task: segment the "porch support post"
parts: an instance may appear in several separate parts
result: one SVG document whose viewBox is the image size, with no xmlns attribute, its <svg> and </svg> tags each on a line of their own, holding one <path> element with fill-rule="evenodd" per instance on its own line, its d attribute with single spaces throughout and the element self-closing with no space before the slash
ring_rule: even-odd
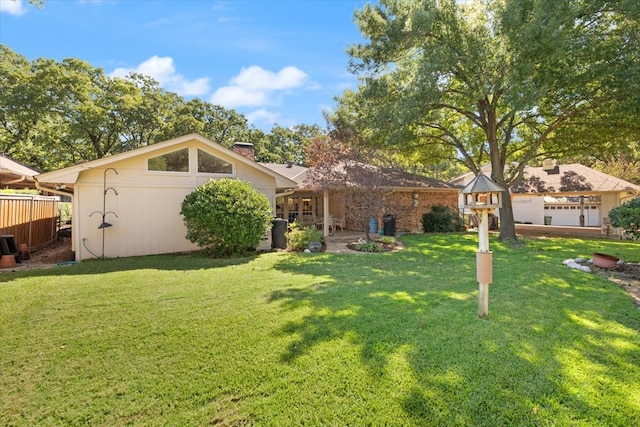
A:
<svg viewBox="0 0 640 427">
<path fill-rule="evenodd" d="M 323 193 L 323 233 L 326 237 L 327 236 L 329 235 L 330 227 L 329 221 L 331 220 L 329 210 L 329 195 L 327 190 L 326 189 Z"/>
</svg>

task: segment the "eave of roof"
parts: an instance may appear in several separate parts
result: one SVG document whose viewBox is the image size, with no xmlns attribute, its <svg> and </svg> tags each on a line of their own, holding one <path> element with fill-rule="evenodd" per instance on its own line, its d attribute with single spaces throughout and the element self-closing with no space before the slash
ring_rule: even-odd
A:
<svg viewBox="0 0 640 427">
<path fill-rule="evenodd" d="M 268 168 L 218 144 L 198 134 L 189 134 L 180 137 L 150 145 L 126 152 L 79 164 L 59 170 L 36 175 L 34 178 L 41 184 L 65 185 L 70 186 L 76 183 L 80 173 L 86 170 L 97 168 L 105 167 L 116 162 L 143 155 L 168 148 L 172 146 L 195 140 L 211 147 L 216 150 L 222 151 L 227 155 L 239 162 L 257 169 L 270 176 L 274 177 L 276 181 L 276 187 L 279 189 L 295 188 L 296 182 Z"/>
<path fill-rule="evenodd" d="M 446 191 L 458 191 L 463 187 L 436 179 L 408 173 L 397 169 L 389 168 L 379 168 L 368 165 L 365 166 L 376 170 L 372 172 L 378 175 L 376 179 L 377 183 L 377 187 L 391 190 L 418 191 L 423 190 Z M 311 168 L 295 165 L 290 166 L 286 164 L 264 163 L 265 166 L 279 172 L 280 172 L 298 183 L 297 190 L 308 190 L 312 188 L 308 180 L 308 176 Z"/>
</svg>

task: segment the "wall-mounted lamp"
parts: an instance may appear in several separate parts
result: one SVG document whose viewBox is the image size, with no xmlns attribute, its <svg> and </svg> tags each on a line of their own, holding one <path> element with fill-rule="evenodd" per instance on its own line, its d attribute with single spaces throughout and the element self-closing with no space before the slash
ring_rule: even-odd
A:
<svg viewBox="0 0 640 427">
<path fill-rule="evenodd" d="M 419 193 L 415 192 L 413 194 L 412 206 L 415 208 L 419 207 L 418 206 L 418 194 Z"/>
</svg>

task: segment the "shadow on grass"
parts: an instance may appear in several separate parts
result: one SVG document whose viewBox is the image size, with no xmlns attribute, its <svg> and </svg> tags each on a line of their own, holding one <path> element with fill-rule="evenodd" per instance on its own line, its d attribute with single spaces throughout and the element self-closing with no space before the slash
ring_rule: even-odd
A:
<svg viewBox="0 0 640 427">
<path fill-rule="evenodd" d="M 107 273 L 149 269 L 153 270 L 184 271 L 216 268 L 246 264 L 257 258 L 261 254 L 237 258 L 226 258 L 220 259 L 212 258 L 198 252 L 188 253 L 156 255 L 120 258 L 93 259 L 75 263 L 63 263 L 57 266 L 49 268 L 28 269 L 2 272 L 0 274 L 0 283 L 7 282 L 23 277 L 36 277 L 103 274 Z"/>
<path fill-rule="evenodd" d="M 490 321 L 478 320 L 474 254 L 478 240 L 463 234 L 406 237 L 407 250 L 398 253 L 357 256 L 328 254 L 311 257 L 288 257 L 277 263 L 276 268 L 287 272 L 320 276 L 324 280 L 311 286 L 275 291 L 270 295 L 270 302 L 279 304 L 284 311 L 305 306 L 311 313 L 284 326 L 281 333 L 297 337 L 281 356 L 282 363 L 291 363 L 320 344 L 347 339 L 360 349 L 360 357 L 372 377 L 387 382 L 393 390 L 403 390 L 399 403 L 408 417 L 419 423 L 425 420 L 437 425 L 532 425 L 554 422 L 569 424 L 581 419 L 589 424 L 623 425 L 637 422 L 640 408 L 627 394 L 640 389 L 640 315 L 631 302 L 617 287 L 595 276 L 566 268 L 562 264 L 563 259 L 587 254 L 595 249 L 627 253 L 635 248 L 614 243 L 576 239 L 544 241 L 527 241 L 525 246 L 514 250 L 494 241 L 494 282 L 491 286 Z M 399 357 L 409 368 L 409 375 L 398 380 L 394 374 Z"/>
</svg>

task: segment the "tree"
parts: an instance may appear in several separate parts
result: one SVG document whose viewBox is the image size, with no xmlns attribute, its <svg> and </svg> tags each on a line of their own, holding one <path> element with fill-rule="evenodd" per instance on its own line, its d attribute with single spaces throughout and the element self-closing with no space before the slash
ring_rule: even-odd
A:
<svg viewBox="0 0 640 427">
<path fill-rule="evenodd" d="M 163 90 L 157 81 L 147 76 L 133 73 L 124 78 L 112 78 L 78 58 L 67 58 L 60 62 L 51 59 L 39 58 L 30 62 L 4 45 L 0 45 L 0 146 L 0 150 L 10 156 L 45 171 L 66 167 L 82 160 L 91 160 L 137 148 L 190 133 L 198 133 L 228 148 L 238 141 L 266 139 L 264 133 L 250 129 L 244 116 L 234 111 L 196 99 L 186 102 L 179 95 Z"/>
<path fill-rule="evenodd" d="M 612 209 L 609 213 L 609 217 L 613 226 L 621 228 L 634 239 L 640 239 L 640 198 L 635 198 L 619 206 Z"/>
<path fill-rule="evenodd" d="M 256 147 L 256 160 L 269 163 L 284 163 L 291 162 L 298 165 L 306 165 L 306 150 L 313 140 L 324 135 L 323 130 L 317 125 L 299 125 L 289 128 L 285 128 L 276 124 L 268 135 L 265 135 L 263 139 L 257 142 Z"/>
<path fill-rule="evenodd" d="M 270 203 L 266 196 L 255 189 L 250 183 L 235 179 L 226 178 L 218 180 L 212 180 L 199 186 L 183 200 L 181 211 L 187 230 L 187 239 L 208 251 L 215 256 L 236 256 L 255 250 L 272 220 L 272 211 Z"/>
<path fill-rule="evenodd" d="M 307 158 L 309 167 L 308 182 L 315 191 L 330 191 L 334 194 L 344 199 L 345 216 L 348 221 L 359 225 L 365 233 L 367 241 L 371 240 L 368 227 L 369 217 L 378 218 L 385 209 L 382 168 L 370 164 L 377 158 L 375 149 L 357 148 L 342 143 L 338 140 L 326 138 L 318 138 L 312 142 L 308 149 Z"/>
<path fill-rule="evenodd" d="M 520 180 L 527 164 L 549 155 L 586 149 L 586 140 L 573 138 L 573 134 L 584 135 L 587 119 L 591 129 L 588 146 L 597 147 L 610 142 L 612 123 L 629 124 L 628 114 L 640 111 L 639 93 L 640 9 L 636 1 L 575 1 L 534 2 L 527 0 L 496 0 L 459 2 L 454 0 L 380 0 L 379 4 L 366 6 L 355 14 L 355 21 L 367 41 L 349 48 L 351 70 L 361 77 L 357 92 L 346 92 L 340 100 L 336 115 L 352 122 L 368 140 L 380 147 L 407 153 L 417 153 L 427 162 L 453 156 L 476 174 L 488 162 L 492 167 L 492 179 L 507 189 Z M 501 210 L 501 240 L 516 240 L 510 194 L 505 193 Z M 620 126 L 626 136 L 639 134 L 637 126 Z"/>
</svg>

